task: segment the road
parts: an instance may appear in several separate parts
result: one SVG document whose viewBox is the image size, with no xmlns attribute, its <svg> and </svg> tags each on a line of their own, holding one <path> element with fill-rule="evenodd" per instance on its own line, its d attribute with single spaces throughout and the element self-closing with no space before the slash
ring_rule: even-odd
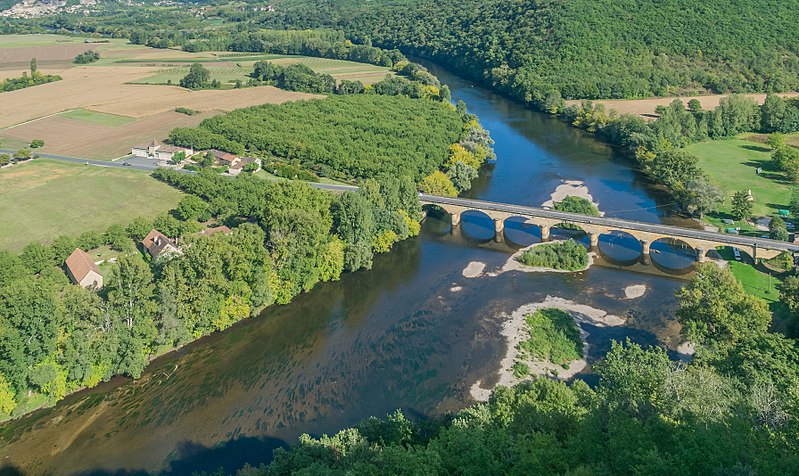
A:
<svg viewBox="0 0 799 476">
<path fill-rule="evenodd" d="M 655 233 L 677 238 L 690 238 L 724 243 L 733 246 L 754 246 L 758 248 L 794 252 L 799 252 L 799 245 L 782 241 L 719 233 L 701 230 L 696 230 L 667 225 L 612 218 L 594 217 L 574 213 L 557 211 L 549 209 L 470 199 L 443 197 L 434 195 L 420 194 L 420 199 L 424 202 L 434 204 L 453 205 L 470 209 L 503 212 L 515 215 L 555 219 L 567 222 L 608 226 L 622 231 L 627 230 Z"/>
<path fill-rule="evenodd" d="M 57 155 L 37 152 L 33 149 L 33 153 L 41 158 L 80 164 L 85 164 L 103 167 L 111 167 L 152 172 L 159 166 L 153 160 L 152 164 L 142 161 L 138 161 L 128 166 L 124 165 L 125 160 L 115 162 L 109 161 L 103 161 Z M 0 153 L 14 154 L 18 150 L 0 149 Z"/>
<path fill-rule="evenodd" d="M 775 240 L 688 229 L 674 226 L 620 219 L 616 218 L 594 217 L 573 213 L 557 211 L 549 209 L 470 199 L 444 197 L 420 193 L 420 200 L 434 204 L 448 204 L 478 210 L 488 210 L 509 213 L 515 215 L 556 219 L 576 223 L 594 224 L 617 228 L 621 230 L 630 230 L 662 234 L 677 238 L 689 238 L 719 242 L 735 246 L 755 246 L 760 248 L 794 252 L 799 252 L 799 245 Z M 83 159 L 52 154 L 36 153 L 42 158 L 103 167 L 112 167 L 152 172 L 159 167 L 157 163 L 148 159 L 138 160 L 127 166 L 121 161 L 114 162 Z M 356 186 L 310 183 L 315 188 L 336 192 L 353 191 L 357 190 Z M 0 153 L 8 153 L 13 154 L 16 150 L 0 149 Z M 185 173 L 194 173 L 189 171 L 181 171 Z"/>
</svg>

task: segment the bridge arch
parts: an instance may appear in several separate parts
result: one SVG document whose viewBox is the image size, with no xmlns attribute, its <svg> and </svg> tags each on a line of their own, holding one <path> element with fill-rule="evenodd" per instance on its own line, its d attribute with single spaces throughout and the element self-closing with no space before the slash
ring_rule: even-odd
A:
<svg viewBox="0 0 799 476">
<path fill-rule="evenodd" d="M 585 247 L 590 249 L 592 240 L 590 232 L 586 228 L 579 224 L 567 223 L 563 222 L 555 225 L 550 228 L 550 240 L 555 241 L 559 240 L 562 241 L 571 239 L 584 245 Z"/>
<path fill-rule="evenodd" d="M 650 258 L 658 267 L 673 270 L 684 270 L 692 267 L 698 261 L 703 261 L 706 248 L 695 247 L 683 240 L 667 237 L 662 237 L 653 241 L 649 244 Z"/>
<path fill-rule="evenodd" d="M 469 209 L 460 213 L 460 220 L 459 224 L 462 236 L 468 239 L 476 241 L 488 241 L 493 239 L 497 235 L 495 221 L 491 216 L 484 211 Z"/>
<path fill-rule="evenodd" d="M 640 259 L 644 251 L 644 247 L 640 240 L 633 235 L 627 232 L 618 230 L 612 230 L 599 234 L 597 241 L 596 247 L 600 255 L 605 259 L 611 262 L 623 265 L 636 263 Z"/>
<path fill-rule="evenodd" d="M 542 241 L 542 226 L 531 221 L 527 217 L 519 216 L 510 216 L 504 220 L 502 233 L 505 241 L 510 245 L 516 247 L 523 248 Z"/>
</svg>

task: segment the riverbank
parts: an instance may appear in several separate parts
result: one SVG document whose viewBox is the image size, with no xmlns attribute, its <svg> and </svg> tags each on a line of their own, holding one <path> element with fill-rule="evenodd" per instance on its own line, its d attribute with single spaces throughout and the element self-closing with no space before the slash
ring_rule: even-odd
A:
<svg viewBox="0 0 799 476">
<path fill-rule="evenodd" d="M 588 364 L 584 357 L 562 366 L 532 358 L 520 359 L 519 346 L 528 336 L 526 316 L 540 309 L 553 308 L 568 312 L 578 326 L 583 344 L 583 357 L 587 354 L 588 345 L 587 340 L 588 334 L 579 324 L 588 324 L 599 327 L 617 327 L 625 324 L 626 319 L 603 310 L 562 298 L 549 296 L 542 301 L 521 306 L 503 319 L 501 334 L 505 339 L 507 347 L 506 352 L 499 364 L 497 383 L 487 388 L 482 386 L 482 382 L 478 380 L 471 387 L 469 393 L 474 400 L 480 402 L 487 401 L 494 389 L 498 386 L 510 387 L 527 380 L 527 377 L 519 377 L 514 372 L 514 364 L 521 362 L 529 367 L 531 377 L 551 377 L 560 380 L 569 380 L 587 368 Z"/>
</svg>

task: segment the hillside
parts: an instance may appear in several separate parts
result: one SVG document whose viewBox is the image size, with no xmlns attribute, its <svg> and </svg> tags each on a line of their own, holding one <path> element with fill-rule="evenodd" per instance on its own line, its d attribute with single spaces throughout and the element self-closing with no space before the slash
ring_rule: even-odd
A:
<svg viewBox="0 0 799 476">
<path fill-rule="evenodd" d="M 639 98 L 705 91 L 717 92 L 785 91 L 799 89 L 799 31 L 793 25 L 799 1 L 743 0 L 739 2 L 682 0 L 521 0 L 513 3 L 496 0 L 439 1 L 381 0 L 367 4 L 350 0 L 282 0 L 277 6 L 277 14 L 265 17 L 264 24 L 271 26 L 314 27 L 326 26 L 344 30 L 348 37 L 371 40 L 378 46 L 395 48 L 435 59 L 465 74 L 494 86 L 516 98 L 535 103 L 556 99 L 558 90 L 564 98 Z"/>
</svg>

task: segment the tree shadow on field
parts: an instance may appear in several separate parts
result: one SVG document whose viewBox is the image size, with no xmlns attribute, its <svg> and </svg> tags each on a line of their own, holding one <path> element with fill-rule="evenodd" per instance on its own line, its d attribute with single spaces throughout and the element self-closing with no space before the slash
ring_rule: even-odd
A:
<svg viewBox="0 0 799 476">
<path fill-rule="evenodd" d="M 769 147 L 753 145 L 747 145 L 749 144 L 745 145 L 741 145 L 740 147 L 748 150 L 759 152 L 770 152 L 773 150 Z"/>
<path fill-rule="evenodd" d="M 756 175 L 756 169 L 761 168 L 762 170 L 759 176 L 778 183 L 790 183 L 782 172 L 775 165 L 770 159 L 756 159 L 754 160 L 750 160 L 742 164 L 753 168 L 752 173 Z"/>
</svg>

